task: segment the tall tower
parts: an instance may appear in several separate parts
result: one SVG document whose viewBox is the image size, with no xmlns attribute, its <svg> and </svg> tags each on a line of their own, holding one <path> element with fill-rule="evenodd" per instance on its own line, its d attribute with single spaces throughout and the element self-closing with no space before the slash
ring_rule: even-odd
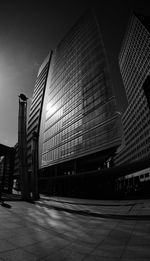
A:
<svg viewBox="0 0 150 261">
<path fill-rule="evenodd" d="M 117 115 L 116 103 L 109 72 L 106 54 L 99 26 L 99 22 L 98 18 L 93 11 L 89 10 L 81 17 L 64 37 L 53 52 L 47 81 L 42 113 L 40 128 L 39 145 L 39 168 L 50 175 L 60 175 L 73 174 L 78 170 L 97 169 L 103 167 L 104 162 L 108 160 L 113 154 L 121 142 L 121 137 L 118 113 Z"/>
<path fill-rule="evenodd" d="M 116 157 L 115 161 L 117 165 L 123 164 L 129 162 L 140 160 L 150 155 L 150 87 L 150 23 L 150 18 L 145 16 L 139 15 L 133 13 L 130 19 L 128 26 L 122 45 L 119 57 L 119 62 L 120 70 L 125 88 L 128 101 L 128 106 L 122 118 L 123 127 L 124 131 L 125 143 L 125 147 L 123 151 Z"/>
</svg>

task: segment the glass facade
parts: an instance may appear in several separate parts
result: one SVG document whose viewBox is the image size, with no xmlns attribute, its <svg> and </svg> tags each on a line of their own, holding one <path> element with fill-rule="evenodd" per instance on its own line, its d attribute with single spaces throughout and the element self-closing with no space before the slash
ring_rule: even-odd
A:
<svg viewBox="0 0 150 261">
<path fill-rule="evenodd" d="M 39 148 L 39 154 L 40 168 L 86 155 L 120 145 L 121 141 L 121 137 L 118 114 L 116 112 L 116 104 L 110 79 L 104 46 L 100 32 L 97 18 L 93 12 L 89 11 L 81 17 L 62 40 L 54 51 L 52 55 L 46 88 L 40 129 Z"/>
</svg>

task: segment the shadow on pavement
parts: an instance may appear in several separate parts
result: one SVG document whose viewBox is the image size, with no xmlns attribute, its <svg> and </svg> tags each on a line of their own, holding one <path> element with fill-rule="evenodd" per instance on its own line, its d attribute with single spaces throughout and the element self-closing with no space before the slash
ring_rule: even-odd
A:
<svg viewBox="0 0 150 261">
<path fill-rule="evenodd" d="M 7 208 L 11 208 L 11 205 L 8 204 L 2 201 L 0 203 L 1 206 Z"/>
</svg>

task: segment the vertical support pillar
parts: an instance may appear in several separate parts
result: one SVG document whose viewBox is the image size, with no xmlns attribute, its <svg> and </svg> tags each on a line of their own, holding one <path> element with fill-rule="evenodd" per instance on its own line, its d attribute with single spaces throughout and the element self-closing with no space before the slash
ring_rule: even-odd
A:
<svg viewBox="0 0 150 261">
<path fill-rule="evenodd" d="M 76 175 L 77 173 L 77 159 L 75 159 L 74 162 L 74 171 Z"/>
<path fill-rule="evenodd" d="M 18 146 L 19 164 L 19 171 L 21 183 L 21 191 L 22 199 L 28 201 L 30 198 L 29 185 L 27 167 L 27 150 L 26 131 L 26 127 L 27 109 L 27 97 L 22 94 L 20 94 L 19 99 L 19 106 L 18 125 Z"/>
<path fill-rule="evenodd" d="M 35 200 L 39 199 L 38 184 L 38 136 L 37 132 L 34 131 L 32 134 L 32 143 L 31 147 L 32 153 L 32 171 L 31 178 L 32 194 L 33 200 Z"/>
<path fill-rule="evenodd" d="M 58 174 L 58 168 L 56 164 L 54 167 L 54 172 L 55 178 Z"/>
<path fill-rule="evenodd" d="M 6 176 L 7 164 L 7 158 L 5 157 L 7 157 L 5 154 L 3 161 L 3 173 L 1 185 L 1 192 L 4 192 L 5 188 L 5 180 Z"/>
</svg>

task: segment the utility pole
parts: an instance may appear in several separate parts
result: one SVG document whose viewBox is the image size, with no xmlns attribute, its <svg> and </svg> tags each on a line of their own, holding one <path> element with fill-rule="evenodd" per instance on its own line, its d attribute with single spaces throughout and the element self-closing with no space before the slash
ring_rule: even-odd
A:
<svg viewBox="0 0 150 261">
<path fill-rule="evenodd" d="M 32 134 L 31 152 L 32 154 L 32 172 L 31 176 L 32 192 L 32 196 L 33 200 L 37 200 L 39 199 L 38 184 L 38 135 L 36 131 L 35 130 Z"/>
<path fill-rule="evenodd" d="M 26 135 L 27 137 L 26 130 L 27 112 L 27 98 L 24 94 L 20 94 L 19 99 L 19 106 L 18 125 L 18 148 L 19 166 L 19 170 L 21 185 L 21 191 L 22 199 L 27 201 L 30 200 L 29 182 L 28 178 L 27 163 L 27 144 Z"/>
</svg>

